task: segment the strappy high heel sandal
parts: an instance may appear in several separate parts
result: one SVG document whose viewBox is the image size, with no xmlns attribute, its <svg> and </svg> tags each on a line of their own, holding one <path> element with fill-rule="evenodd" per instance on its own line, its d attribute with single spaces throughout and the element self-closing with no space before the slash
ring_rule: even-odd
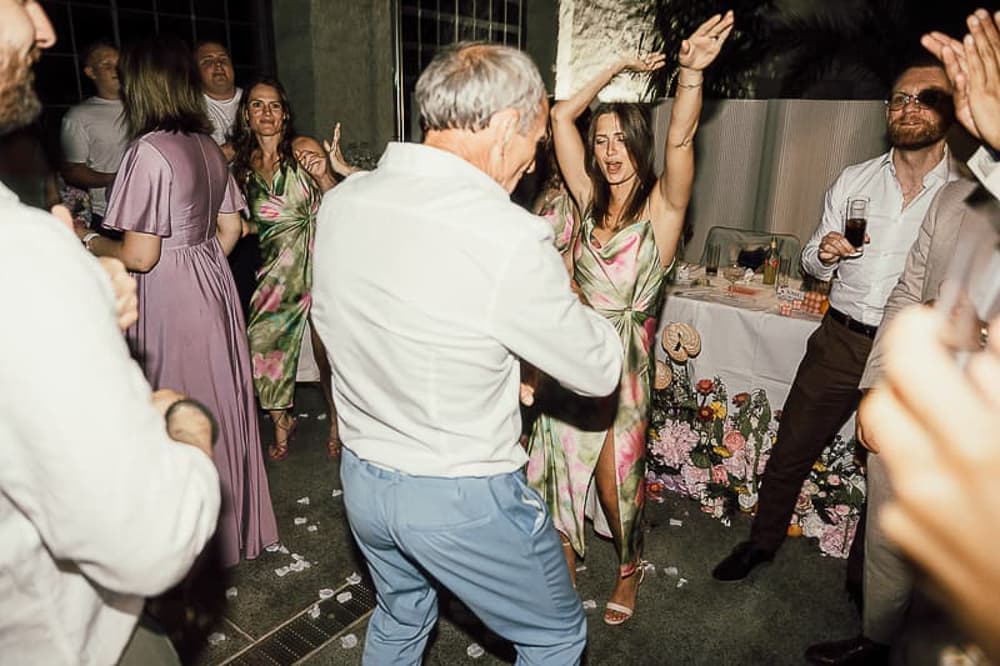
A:
<svg viewBox="0 0 1000 666">
<path fill-rule="evenodd" d="M 611 626 L 618 626 L 626 623 L 634 616 L 634 607 L 630 608 L 618 603 L 607 601 L 603 618 L 604 623 Z M 643 560 L 639 560 L 636 565 L 636 570 L 630 575 L 637 575 L 638 577 L 636 584 L 636 604 L 638 599 L 639 589 L 644 580 L 647 562 Z"/>
<path fill-rule="evenodd" d="M 287 457 L 289 446 L 294 437 L 297 427 L 297 419 L 286 412 L 283 418 L 275 421 L 275 428 L 276 432 L 283 432 L 285 436 L 284 439 L 276 438 L 275 442 L 268 448 L 268 456 L 273 461 L 279 461 L 283 460 Z"/>
</svg>

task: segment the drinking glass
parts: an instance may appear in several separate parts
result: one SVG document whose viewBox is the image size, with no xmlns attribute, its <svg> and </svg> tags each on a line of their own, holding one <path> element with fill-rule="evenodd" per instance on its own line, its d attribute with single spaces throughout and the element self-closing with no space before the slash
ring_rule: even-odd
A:
<svg viewBox="0 0 1000 666">
<path fill-rule="evenodd" d="M 705 272 L 706 276 L 716 276 L 718 273 L 721 251 L 721 247 L 716 244 L 711 244 L 707 246 L 706 255 L 706 261 Z"/>
<path fill-rule="evenodd" d="M 793 257 L 781 257 L 777 277 L 777 287 L 788 287 L 792 270 Z"/>
<path fill-rule="evenodd" d="M 742 266 L 735 264 L 727 265 L 723 270 L 723 277 L 730 283 L 730 291 L 734 288 L 736 283 L 743 277 L 745 270 Z"/>
<path fill-rule="evenodd" d="M 867 197 L 849 198 L 848 203 L 844 234 L 847 241 L 856 248 L 856 252 L 845 256 L 849 258 L 855 258 L 863 256 L 867 223 L 869 201 Z"/>
</svg>

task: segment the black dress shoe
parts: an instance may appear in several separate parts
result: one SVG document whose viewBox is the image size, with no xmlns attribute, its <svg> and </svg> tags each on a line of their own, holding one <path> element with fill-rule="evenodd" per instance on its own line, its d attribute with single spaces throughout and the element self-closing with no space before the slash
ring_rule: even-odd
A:
<svg viewBox="0 0 1000 666">
<path fill-rule="evenodd" d="M 821 643 L 810 646 L 805 653 L 805 657 L 809 663 L 826 666 L 887 666 L 889 662 L 890 646 L 874 642 L 863 636 L 858 636 L 850 639 Z"/>
<path fill-rule="evenodd" d="M 722 581 L 734 581 L 743 579 L 758 565 L 772 560 L 775 552 L 762 549 L 756 546 L 750 541 L 743 541 L 733 549 L 732 553 L 719 563 L 712 571 L 712 576 L 716 579 Z"/>
</svg>

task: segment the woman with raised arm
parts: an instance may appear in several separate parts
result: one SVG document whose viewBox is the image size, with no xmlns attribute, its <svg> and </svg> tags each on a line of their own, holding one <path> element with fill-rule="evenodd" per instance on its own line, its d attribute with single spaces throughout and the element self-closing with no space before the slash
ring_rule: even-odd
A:
<svg viewBox="0 0 1000 666">
<path fill-rule="evenodd" d="M 649 72 L 664 66 L 664 54 L 624 58 L 604 70 L 569 99 L 556 104 L 551 111 L 553 138 L 562 175 L 582 215 L 573 257 L 572 275 L 583 299 L 617 326 L 625 352 L 625 362 L 619 394 L 613 396 L 614 420 L 608 431 L 585 432 L 545 414 L 535 423 L 530 443 L 529 481 L 544 496 L 563 541 L 571 576 L 575 575 L 575 553 L 584 555 L 584 520 L 588 490 L 594 481 L 598 506 L 593 512 L 597 532 L 613 538 L 620 557 L 617 582 L 605 609 L 604 623 L 621 625 L 632 617 L 642 576 L 640 515 L 644 499 L 645 443 L 651 369 L 650 351 L 655 334 L 663 280 L 673 259 L 691 194 L 694 174 L 693 140 L 702 106 L 703 70 L 713 62 L 733 27 L 734 15 L 730 12 L 706 20 L 680 47 L 677 89 L 666 139 L 664 172 L 655 174 L 653 162 L 653 139 L 648 116 L 638 104 L 601 104 L 593 113 L 586 144 L 573 122 L 612 79 L 623 71 Z"/>
<path fill-rule="evenodd" d="M 234 149 L 233 173 L 248 201 L 251 217 L 244 225 L 244 232 L 259 234 L 262 264 L 257 276 L 258 284 L 251 300 L 247 333 L 252 357 L 253 379 L 261 407 L 269 412 L 275 433 L 267 454 L 274 461 L 285 459 L 297 426 L 291 411 L 301 347 L 311 307 L 312 253 L 317 213 L 322 195 L 336 183 L 322 148 L 314 138 L 295 134 L 291 107 L 282 84 L 266 77 L 248 86 L 237 110 L 235 126 L 230 141 Z M 337 457 L 341 449 L 332 394 L 329 362 L 319 337 L 312 328 L 311 342 L 331 420 L 326 449 L 329 457 Z"/>
<path fill-rule="evenodd" d="M 206 405 L 218 419 L 219 437 L 213 452 L 221 483 L 222 502 L 216 539 L 224 567 L 238 564 L 241 558 L 254 559 L 264 547 L 277 542 L 278 534 L 261 452 L 245 327 L 234 280 L 226 259 L 241 234 L 240 210 L 246 205 L 221 151 L 211 138 L 190 51 L 178 38 L 161 35 L 155 40 L 140 40 L 124 50 L 120 59 L 124 117 L 131 139 L 111 191 L 103 226 L 123 232 L 122 240 L 113 240 L 79 228 L 84 245 L 96 255 L 118 258 L 136 276 L 139 319 L 127 332 L 130 347 L 154 389 L 169 388 L 188 395 Z"/>
</svg>

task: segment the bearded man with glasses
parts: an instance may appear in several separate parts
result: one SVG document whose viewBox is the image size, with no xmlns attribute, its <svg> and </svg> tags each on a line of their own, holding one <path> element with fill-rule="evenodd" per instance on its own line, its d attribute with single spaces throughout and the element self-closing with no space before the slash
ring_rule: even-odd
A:
<svg viewBox="0 0 1000 666">
<path fill-rule="evenodd" d="M 712 571 L 715 579 L 727 581 L 744 579 L 755 567 L 772 559 L 784 539 L 801 487 L 814 463 L 856 409 L 862 394 L 858 387 L 888 296 L 903 270 L 908 251 L 917 238 L 922 220 L 941 186 L 961 177 L 944 141 L 953 120 L 951 85 L 941 64 L 930 58 L 912 63 L 897 78 L 886 101 L 887 138 L 892 149 L 878 157 L 846 168 L 827 192 L 822 221 L 801 254 L 805 270 L 820 280 L 833 280 L 828 314 L 810 339 L 784 407 L 774 450 L 764 473 L 758 509 L 748 540 L 741 543 Z M 869 198 L 867 247 L 861 256 L 843 234 L 848 199 Z M 860 598 L 860 562 L 853 562 L 848 571 L 848 591 Z"/>
</svg>

